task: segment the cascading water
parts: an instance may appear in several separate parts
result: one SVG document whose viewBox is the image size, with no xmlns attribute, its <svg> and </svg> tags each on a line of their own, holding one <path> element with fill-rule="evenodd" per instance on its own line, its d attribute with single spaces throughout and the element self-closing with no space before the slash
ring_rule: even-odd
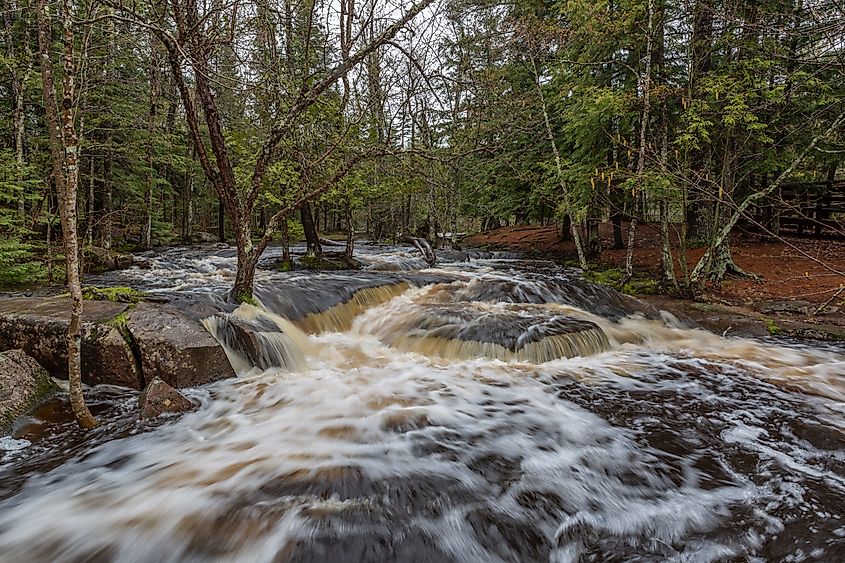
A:
<svg viewBox="0 0 845 563">
<path fill-rule="evenodd" d="M 256 291 L 262 307 L 227 308 L 223 297 L 233 259 L 220 249 L 180 256 L 152 255 L 152 270 L 115 273 L 97 283 L 127 284 L 167 295 L 177 304 L 204 299 L 220 311 L 206 316 L 206 325 L 242 364 L 242 376 L 190 391 L 201 408 L 176 420 L 136 421 L 133 395 L 105 387 L 89 391 L 90 402 L 105 425 L 86 435 L 65 418 L 47 425 L 36 418 L 0 445 L 0 561 L 745 561 L 845 561 L 845 355 L 841 349 L 725 338 L 681 325 L 608 290 L 585 284 L 573 273 L 546 264 L 489 256 L 466 256 L 437 270 L 312 274 L 259 272 Z M 371 264 L 405 263 L 406 251 L 363 247 L 362 260 Z M 336 318 L 302 332 L 301 320 L 335 308 Z M 65 411 L 49 403 L 40 412 L 44 419 Z M 570 339 L 555 352 L 554 338 Z"/>
<path fill-rule="evenodd" d="M 244 371 L 254 367 L 261 369 L 280 368 L 291 370 L 303 369 L 306 365 L 305 354 L 308 347 L 305 335 L 288 320 L 253 305 L 243 304 L 233 312 L 213 315 L 201 321 L 206 329 L 222 344 L 233 367 L 238 371 Z"/>
</svg>

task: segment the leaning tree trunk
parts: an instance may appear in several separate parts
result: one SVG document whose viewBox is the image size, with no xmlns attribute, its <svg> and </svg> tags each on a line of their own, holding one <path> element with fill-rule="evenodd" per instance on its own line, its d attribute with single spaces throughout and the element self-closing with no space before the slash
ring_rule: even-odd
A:
<svg viewBox="0 0 845 563">
<path fill-rule="evenodd" d="M 774 182 L 759 191 L 755 192 L 744 199 L 738 206 L 716 235 L 711 245 L 700 259 L 690 274 L 691 283 L 699 283 L 713 260 L 713 254 L 730 235 L 734 227 L 739 220 L 747 211 L 750 206 L 758 204 L 782 185 L 815 148 L 819 141 L 828 138 L 841 127 L 845 124 L 845 109 L 831 122 L 826 130 L 815 136 L 808 145 L 777 178 Z"/>
<path fill-rule="evenodd" d="M 589 267 L 580 237 L 576 221 L 571 209 L 571 204 L 567 187 L 565 182 L 560 154 L 553 133 L 545 99 L 540 82 L 540 75 L 536 63 L 532 57 L 531 61 L 533 66 L 536 90 L 540 99 L 542 111 L 547 137 L 553 152 L 558 178 L 561 189 L 561 195 L 565 205 L 566 215 L 569 219 L 570 225 L 570 233 L 574 243 L 581 268 L 586 271 Z"/>
<path fill-rule="evenodd" d="M 54 177 L 58 195 L 66 259 L 66 275 L 72 302 L 71 317 L 67 333 L 69 393 L 72 410 L 79 424 L 84 428 L 94 427 L 97 423 L 84 402 L 81 380 L 81 316 L 83 307 L 78 257 L 77 224 L 78 156 L 78 139 L 73 118 L 75 102 L 74 89 L 75 70 L 74 65 L 74 37 L 70 12 L 70 0 L 63 0 L 62 13 L 64 52 L 64 66 L 61 129 L 55 95 L 50 48 L 50 19 L 46 0 L 38 0 L 38 31 L 45 112 L 49 129 Z"/>
</svg>

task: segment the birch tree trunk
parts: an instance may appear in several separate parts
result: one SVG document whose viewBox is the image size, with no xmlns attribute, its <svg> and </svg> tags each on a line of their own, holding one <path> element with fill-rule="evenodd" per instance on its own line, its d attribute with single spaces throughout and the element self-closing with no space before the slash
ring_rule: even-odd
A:
<svg viewBox="0 0 845 563">
<path fill-rule="evenodd" d="M 636 183 L 634 191 L 631 218 L 629 228 L 625 267 L 625 272 L 622 282 L 624 286 L 633 276 L 633 257 L 638 219 L 638 202 L 641 195 L 642 182 L 645 169 L 645 162 L 647 146 L 647 133 L 650 116 L 650 96 L 652 64 L 654 26 L 654 0 L 649 0 L 647 11 L 647 31 L 645 61 L 645 68 L 641 82 L 643 101 L 643 106 L 640 125 L 639 145 L 636 175 Z"/>
<path fill-rule="evenodd" d="M 575 220 L 571 212 L 568 190 L 564 178 L 560 154 L 552 130 L 546 102 L 541 86 L 539 72 L 533 56 L 531 59 L 535 77 L 535 83 L 541 105 L 547 137 L 552 149 L 556 167 L 557 174 L 561 189 L 561 194 L 564 200 L 565 214 L 569 218 L 570 230 L 579 260 L 580 267 L 584 270 L 588 270 L 589 268 L 581 241 L 579 231 Z"/>
<path fill-rule="evenodd" d="M 50 17 L 46 0 L 38 0 L 38 31 L 45 112 L 49 129 L 54 179 L 59 202 L 65 252 L 67 281 L 72 301 L 71 317 L 67 333 L 69 391 L 71 407 L 79 425 L 84 428 L 93 428 L 97 423 L 84 402 L 81 380 L 81 316 L 83 307 L 78 257 L 77 217 L 78 163 L 78 139 L 74 121 L 75 99 L 74 34 L 72 24 L 70 0 L 63 0 L 61 13 L 64 45 L 61 126 L 56 100 L 50 49 Z"/>
</svg>

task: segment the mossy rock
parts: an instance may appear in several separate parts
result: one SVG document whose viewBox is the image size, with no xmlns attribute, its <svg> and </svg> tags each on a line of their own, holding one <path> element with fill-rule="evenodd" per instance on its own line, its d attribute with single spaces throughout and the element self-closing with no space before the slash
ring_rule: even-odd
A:
<svg viewBox="0 0 845 563">
<path fill-rule="evenodd" d="M 40 403 L 59 390 L 58 386 L 49 376 L 46 370 L 34 359 L 21 350 L 12 350 L 0 353 L 0 433 L 5 432 L 17 417 L 27 413 Z"/>
<path fill-rule="evenodd" d="M 612 287 L 618 287 L 620 284 L 624 276 L 624 272 L 618 268 L 611 268 L 603 270 L 594 269 L 584 272 L 584 278 L 591 282 Z"/>
<path fill-rule="evenodd" d="M 272 264 L 272 268 L 277 271 L 286 272 L 292 271 L 296 269 L 294 261 L 290 259 L 286 260 L 280 259 Z"/>
<path fill-rule="evenodd" d="M 328 270 L 339 270 L 360 269 L 362 265 L 359 261 L 339 253 L 326 253 L 321 256 L 311 256 L 307 255 L 302 257 L 299 262 L 302 269 L 323 271 Z"/>
<path fill-rule="evenodd" d="M 362 263 L 355 259 L 346 257 L 343 253 L 325 253 L 320 256 L 307 255 L 297 259 L 285 260 L 278 259 L 266 267 L 274 270 L 285 272 L 302 270 L 315 271 L 359 270 L 363 267 Z"/>
<path fill-rule="evenodd" d="M 98 247 L 86 247 L 83 252 L 83 265 L 86 273 L 102 273 L 107 271 L 120 270 L 130 268 L 134 263 L 134 258 L 128 254 Z"/>
<path fill-rule="evenodd" d="M 140 303 L 138 302 L 149 300 L 151 296 L 143 292 L 127 287 L 112 287 L 100 288 L 93 286 L 87 286 L 82 289 L 83 299 L 93 301 L 108 301 L 122 303 Z"/>
<path fill-rule="evenodd" d="M 622 285 L 624 275 L 624 271 L 618 268 L 602 269 L 594 269 L 584 272 L 584 278 L 593 283 L 610 287 L 627 295 L 652 295 L 661 293 L 660 289 L 660 285 L 656 280 L 648 278 L 635 278 Z"/>
</svg>

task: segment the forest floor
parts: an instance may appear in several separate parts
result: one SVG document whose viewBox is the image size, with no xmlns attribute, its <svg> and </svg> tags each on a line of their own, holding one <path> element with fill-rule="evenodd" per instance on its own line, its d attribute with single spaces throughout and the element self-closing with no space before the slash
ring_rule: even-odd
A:
<svg viewBox="0 0 845 563">
<path fill-rule="evenodd" d="M 637 295 L 656 306 L 683 315 L 722 333 L 729 329 L 751 335 L 777 334 L 782 333 L 828 340 L 845 340 L 845 291 L 837 294 L 845 283 L 845 241 L 827 240 L 799 237 L 788 237 L 781 241 L 767 242 L 752 234 L 738 234 L 732 238 L 732 251 L 735 262 L 744 270 L 757 275 L 758 279 L 727 279 L 719 286 L 711 286 L 694 301 L 677 299 L 663 295 Z M 493 249 L 517 250 L 570 262 L 575 258 L 574 244 L 561 239 L 559 227 L 515 226 L 500 228 L 473 236 L 463 241 L 465 245 Z M 638 227 L 633 264 L 638 278 L 657 280 L 660 274 L 660 236 L 656 225 L 645 224 Z M 603 251 L 595 268 L 600 271 L 624 269 L 625 249 Z M 612 246 L 612 230 L 609 224 L 599 226 L 604 249 Z M 687 251 L 687 262 L 692 268 L 704 252 L 704 248 L 692 248 Z M 821 311 L 815 311 L 830 298 L 834 299 Z M 627 238 L 627 224 L 623 231 Z"/>
</svg>

